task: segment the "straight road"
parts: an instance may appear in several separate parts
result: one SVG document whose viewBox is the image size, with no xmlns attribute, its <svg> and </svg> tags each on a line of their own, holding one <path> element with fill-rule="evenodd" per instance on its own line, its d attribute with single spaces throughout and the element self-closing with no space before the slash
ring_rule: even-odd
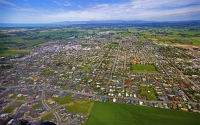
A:
<svg viewBox="0 0 200 125">
<path fill-rule="evenodd" d="M 106 85 L 106 93 L 108 93 L 108 84 L 109 86 L 111 79 L 112 81 L 113 75 L 113 73 L 115 66 L 117 60 L 120 47 L 121 43 L 120 41 L 119 43 L 116 56 L 114 62 L 114 63 L 111 70 L 111 75 L 109 80 L 107 84 Z"/>
</svg>

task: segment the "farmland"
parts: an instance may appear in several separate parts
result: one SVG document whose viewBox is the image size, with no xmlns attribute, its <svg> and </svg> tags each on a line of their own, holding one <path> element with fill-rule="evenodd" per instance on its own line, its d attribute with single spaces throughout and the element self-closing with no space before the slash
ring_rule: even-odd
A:
<svg viewBox="0 0 200 125">
<path fill-rule="evenodd" d="M 22 54 L 28 51 L 24 51 L 28 49 L 26 48 L 30 48 L 33 46 L 37 46 L 42 44 L 46 44 L 46 43 L 51 41 L 54 40 L 66 39 L 70 38 L 80 37 L 84 36 L 84 34 L 85 32 L 79 28 L 74 29 L 70 28 L 51 28 L 45 27 L 41 28 L 35 27 L 31 27 L 33 28 L 12 28 L 14 29 L 4 28 L 0 29 L 0 56 L 6 57 L 9 56 L 14 56 L 17 54 Z"/>
<path fill-rule="evenodd" d="M 200 32 L 198 26 L 191 26 L 186 28 L 186 27 L 173 26 L 165 27 L 166 26 L 160 27 L 155 27 L 151 26 L 153 27 L 143 28 L 129 28 L 127 33 L 126 34 L 127 36 L 136 35 L 139 39 L 139 40 L 143 41 L 147 40 L 150 41 L 154 41 L 158 43 L 162 43 L 172 45 L 180 44 L 184 44 L 198 46 L 198 47 L 200 46 L 200 42 L 199 33 Z"/>
<path fill-rule="evenodd" d="M 24 54 L 30 51 L 30 49 L 7 49 L 9 50 L 4 50 L 0 52 L 0 56 L 6 57 L 9 56 L 14 56 L 18 54 L 21 55 L 19 54 Z"/>
<path fill-rule="evenodd" d="M 87 123 L 87 125 L 114 125 L 123 125 L 121 124 L 127 125 L 125 124 L 134 125 L 170 125 L 179 125 L 177 124 L 186 125 L 198 125 L 200 122 L 200 114 L 184 112 L 182 112 L 174 110 L 169 110 L 156 108 L 142 107 L 133 105 L 129 105 L 113 103 L 109 103 L 95 102 Z"/>
<path fill-rule="evenodd" d="M 43 28 L 35 27 L 29 28 L 31 27 L 27 28 L 13 28 L 15 29 L 4 28 L 0 29 L 0 56 L 5 56 L 3 57 L 12 56 L 18 54 L 24 54 L 20 51 L 13 52 L 10 50 L 21 50 L 44 44 L 45 44 L 54 40 L 59 40 L 68 39 L 75 40 L 78 38 L 82 38 L 88 35 L 95 35 L 102 31 L 102 29 L 98 29 L 92 28 L 88 31 L 86 30 L 82 27 L 74 27 L 76 28 L 68 27 L 41 27 Z M 195 25 L 191 24 L 187 26 L 189 27 L 185 27 L 182 24 L 178 25 L 171 25 L 166 23 L 163 24 L 153 25 L 149 24 L 145 24 L 142 26 L 133 25 L 131 26 L 128 25 L 123 28 L 117 27 L 113 28 L 115 29 L 110 29 L 110 33 L 115 37 L 117 38 L 131 36 L 135 36 L 141 41 L 152 41 L 163 44 L 174 45 L 180 44 L 183 45 L 200 46 L 200 34 L 199 25 Z M 106 46 L 106 47 L 110 48 L 118 46 L 118 45 L 114 43 L 115 44 L 110 44 Z"/>
</svg>

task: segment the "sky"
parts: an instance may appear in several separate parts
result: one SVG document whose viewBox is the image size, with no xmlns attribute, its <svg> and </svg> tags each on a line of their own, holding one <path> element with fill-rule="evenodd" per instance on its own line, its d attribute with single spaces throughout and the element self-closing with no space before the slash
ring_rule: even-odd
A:
<svg viewBox="0 0 200 125">
<path fill-rule="evenodd" d="M 196 20 L 200 20 L 200 0 L 0 0 L 0 23 L 49 23 L 67 21 L 78 21 L 111 20 L 136 20 L 157 21 L 173 21 Z"/>
</svg>

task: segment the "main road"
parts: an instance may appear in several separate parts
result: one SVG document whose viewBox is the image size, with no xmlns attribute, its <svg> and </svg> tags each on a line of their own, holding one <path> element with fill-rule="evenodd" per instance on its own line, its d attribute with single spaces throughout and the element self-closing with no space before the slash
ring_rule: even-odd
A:
<svg viewBox="0 0 200 125">
<path fill-rule="evenodd" d="M 57 121 L 57 125 L 61 125 L 61 121 L 60 117 L 57 112 L 56 112 L 47 105 L 45 101 L 45 93 L 43 88 L 42 93 L 42 103 L 44 107 L 48 110 L 53 113 L 56 118 Z"/>
</svg>

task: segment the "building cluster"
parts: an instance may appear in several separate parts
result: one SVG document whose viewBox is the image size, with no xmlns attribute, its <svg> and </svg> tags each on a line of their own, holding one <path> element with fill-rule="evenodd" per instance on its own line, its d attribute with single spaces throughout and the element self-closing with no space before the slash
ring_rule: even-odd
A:
<svg viewBox="0 0 200 125">
<path fill-rule="evenodd" d="M 139 42 L 136 37 L 125 37 L 119 38 L 111 37 L 108 32 L 102 32 L 95 37 L 76 39 L 78 40 L 60 40 L 54 41 L 47 45 L 43 45 L 39 47 L 35 47 L 28 55 L 20 58 L 9 58 L 8 61 L 14 64 L 13 68 L 1 72 L 1 83 L 0 93 L 1 99 L 0 104 L 1 110 L 0 119 L 5 119 L 10 115 L 14 119 L 20 119 L 27 118 L 33 121 L 39 121 L 44 116 L 50 112 L 40 101 L 45 100 L 50 107 L 55 109 L 64 124 L 80 124 L 86 122 L 88 114 L 74 113 L 69 112 L 67 108 L 62 106 L 52 98 L 62 98 L 69 96 L 76 98 L 87 98 L 85 99 L 106 102 L 111 102 L 133 104 L 144 106 L 156 107 L 196 112 L 200 112 L 200 93 L 199 58 L 198 50 L 187 50 L 158 45 L 152 42 L 145 41 Z M 191 75 L 186 72 L 187 68 L 194 72 Z M 55 117 L 47 119 L 56 123 Z M 45 98 L 41 97 L 43 89 L 45 94 Z M 13 103 L 22 103 L 18 107 Z M 6 109 L 14 109 L 6 113 Z M 105 39 L 101 35 L 107 36 Z M 175 51 L 168 51 L 173 49 Z"/>
</svg>

